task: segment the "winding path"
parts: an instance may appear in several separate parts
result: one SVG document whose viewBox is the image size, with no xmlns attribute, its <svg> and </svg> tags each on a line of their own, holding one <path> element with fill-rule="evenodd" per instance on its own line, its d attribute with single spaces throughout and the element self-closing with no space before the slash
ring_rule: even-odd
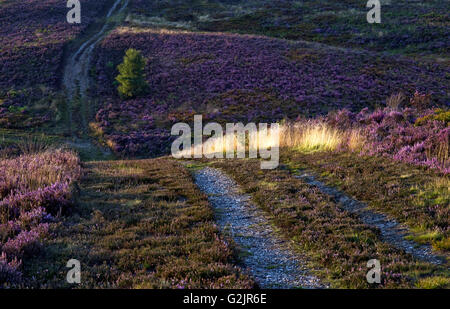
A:
<svg viewBox="0 0 450 309">
<path fill-rule="evenodd" d="M 71 55 L 67 58 L 63 73 L 63 85 L 66 91 L 67 97 L 67 103 L 69 114 L 68 121 L 68 125 L 72 138 L 65 143 L 69 146 L 88 154 L 92 152 L 97 153 L 101 153 L 103 157 L 108 158 L 112 155 L 111 151 L 100 146 L 94 143 L 88 138 L 79 138 L 74 135 L 72 130 L 73 116 L 72 102 L 77 91 L 78 86 L 82 106 L 79 111 L 81 120 L 80 127 L 83 135 L 88 132 L 89 110 L 90 110 L 88 96 L 88 92 L 90 80 L 89 73 L 90 65 L 92 58 L 92 53 L 96 45 L 104 38 L 108 31 L 112 29 L 114 24 L 108 22 L 108 19 L 122 12 L 128 6 L 129 0 L 115 0 L 105 17 L 105 22 L 99 31 L 86 38 L 85 42 Z"/>
<path fill-rule="evenodd" d="M 64 69 L 63 80 L 64 87 L 66 88 L 69 100 L 72 99 L 76 91 L 77 83 L 79 83 L 81 97 L 85 97 L 89 84 L 89 67 L 92 57 L 92 52 L 97 44 L 103 39 L 110 27 L 107 21 L 113 14 L 119 14 L 127 7 L 129 0 L 119 0 L 115 0 L 114 4 L 109 10 L 106 16 L 106 20 L 100 31 L 94 34 L 83 43 L 74 54 L 70 56 Z M 119 5 L 123 1 L 122 7 Z"/>
<path fill-rule="evenodd" d="M 216 213 L 216 221 L 222 233 L 230 235 L 241 251 L 242 262 L 261 288 L 323 288 L 328 287 L 320 282 L 318 278 L 312 275 L 306 266 L 304 259 L 294 252 L 286 241 L 279 237 L 273 229 L 261 210 L 250 203 L 250 196 L 239 193 L 238 185 L 220 170 L 207 167 L 194 174 L 195 181 L 199 188 L 206 194 Z"/>
</svg>

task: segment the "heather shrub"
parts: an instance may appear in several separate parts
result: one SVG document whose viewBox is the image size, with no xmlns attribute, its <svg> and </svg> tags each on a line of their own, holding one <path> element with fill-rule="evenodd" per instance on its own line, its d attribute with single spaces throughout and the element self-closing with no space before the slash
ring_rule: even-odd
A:
<svg viewBox="0 0 450 309">
<path fill-rule="evenodd" d="M 328 115 L 326 122 L 331 127 L 349 132 L 355 129 L 359 130 L 359 135 L 364 137 L 364 146 L 358 147 L 362 154 L 387 156 L 396 160 L 437 169 L 446 174 L 450 172 L 449 149 L 450 128 L 448 126 L 448 110 L 440 109 L 435 111 L 422 109 L 429 100 L 429 96 L 416 93 L 412 99 L 414 107 L 395 109 L 388 107 L 370 112 L 366 109 L 358 113 L 354 113 L 347 110 L 342 110 Z M 344 145 L 354 144 L 350 138 Z M 420 102 L 426 102 L 422 106 Z"/>
<path fill-rule="evenodd" d="M 26 230 L 22 231 L 14 238 L 9 239 L 7 242 L 2 245 L 2 251 L 8 256 L 12 256 L 16 258 L 21 258 L 25 255 L 30 255 L 37 252 L 40 248 L 40 244 L 39 240 L 47 234 L 48 230 L 48 223 L 42 223 L 28 231 Z"/>
<path fill-rule="evenodd" d="M 124 98 L 130 98 L 138 96 L 144 94 L 148 88 L 148 84 L 145 80 L 145 67 L 147 62 L 145 58 L 142 56 L 141 52 L 134 49 L 128 49 L 125 55 L 122 63 L 118 65 L 119 75 L 115 78 L 119 83 L 118 91 L 120 96 Z"/>
<path fill-rule="evenodd" d="M 7 197 L 10 197 L 16 194 L 25 194 L 35 190 L 42 189 L 46 187 L 53 186 L 57 183 L 70 183 L 80 175 L 79 158 L 73 153 L 68 151 L 58 150 L 32 155 L 23 155 L 13 159 L 0 160 L 0 201 Z"/>
<path fill-rule="evenodd" d="M 400 108 L 397 103 L 401 101 L 401 95 L 395 95 L 386 108 L 380 108 L 370 112 L 367 107 L 357 113 L 344 109 L 330 113 L 327 117 L 314 120 L 299 120 L 294 124 L 286 125 L 282 128 L 281 145 L 308 151 L 314 150 L 343 151 L 356 151 L 361 154 L 373 156 L 386 156 L 396 160 L 417 165 L 426 166 L 440 171 L 446 174 L 450 173 L 450 161 L 449 157 L 450 147 L 450 129 L 448 125 L 450 112 L 446 109 L 423 109 L 430 105 L 431 99 L 429 95 L 422 94 L 416 91 L 410 102 L 412 106 Z"/>
<path fill-rule="evenodd" d="M 17 145 L 2 145 L 0 142 L 0 160 L 18 156 L 20 153 L 20 151 Z"/>
<path fill-rule="evenodd" d="M 23 212 L 36 211 L 36 209 L 43 208 L 49 213 L 54 215 L 59 214 L 66 213 L 71 199 L 71 191 L 69 185 L 66 183 L 55 183 L 55 184 L 29 192 L 23 193 L 17 193 L 6 198 L 0 202 L 0 222 L 6 222 L 10 220 L 15 219 Z"/>
<path fill-rule="evenodd" d="M 19 283 L 21 278 L 20 267 L 22 259 L 37 252 L 40 248 L 41 239 L 48 234 L 49 223 L 53 221 L 55 216 L 65 213 L 70 207 L 72 200 L 72 184 L 79 179 L 81 172 L 79 158 L 73 152 L 64 150 L 54 150 L 31 154 L 25 154 L 15 158 L 0 160 L 0 285 Z M 30 147 L 30 153 L 37 151 L 40 147 Z"/>
<path fill-rule="evenodd" d="M 8 283 L 11 284 L 15 284 L 19 282 L 20 282 L 22 276 L 20 271 L 19 270 L 21 263 L 17 258 L 15 258 L 10 261 L 8 261 L 8 259 L 5 253 L 1 253 L 0 256 L 0 287 L 4 284 Z"/>
<path fill-rule="evenodd" d="M 97 20 L 98 14 L 104 10 L 106 0 L 89 0 L 83 1 L 83 22 L 75 27 L 68 23 L 62 23 L 67 14 L 66 5 L 67 1 L 51 0 L 26 0 L 22 1 L 0 1 L 0 22 L 1 26 L 0 39 L 1 43 L 0 54 L 0 97 L 0 101 L 4 98 L 6 102 L 18 101 L 29 106 L 31 102 L 40 100 L 43 96 L 41 89 L 43 84 L 50 91 L 56 88 L 60 77 L 59 70 L 62 64 L 63 56 L 63 50 L 67 43 L 84 31 L 91 24 Z M 22 96 L 18 88 L 24 86 L 31 95 Z M 10 123 L 17 126 L 21 123 Z"/>
<path fill-rule="evenodd" d="M 9 221 L 6 223 L 0 224 L 0 244 L 6 242 L 6 240 L 13 237 L 20 232 L 20 225 L 15 221 Z"/>
<path fill-rule="evenodd" d="M 413 96 L 410 100 L 409 105 L 410 103 L 410 106 L 419 110 L 423 110 L 431 108 L 431 95 L 429 94 L 420 93 L 419 91 L 416 91 Z"/>
<path fill-rule="evenodd" d="M 27 212 L 26 211 L 22 211 L 18 220 L 19 226 L 22 230 L 30 229 L 34 226 L 37 226 L 44 219 L 51 219 L 52 217 L 51 215 L 47 214 L 47 213 L 43 207 L 39 207 Z"/>
</svg>

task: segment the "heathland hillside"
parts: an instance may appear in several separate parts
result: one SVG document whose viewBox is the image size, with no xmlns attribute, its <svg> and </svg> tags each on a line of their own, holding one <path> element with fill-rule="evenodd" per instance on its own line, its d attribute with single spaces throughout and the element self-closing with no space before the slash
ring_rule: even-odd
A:
<svg viewBox="0 0 450 309">
<path fill-rule="evenodd" d="M 133 0 L 82 0 L 81 24 L 68 24 L 66 1 L 44 0 L 2 0 L 0 10 L 0 287 L 52 288 L 449 288 L 450 216 L 450 125 L 449 9 L 447 1 L 382 2 L 381 24 L 367 23 L 365 1 L 347 1 Z M 261 170 L 262 157 L 235 159 L 175 159 L 170 152 L 175 137 L 170 132 L 175 124 L 193 125 L 194 115 L 201 115 L 204 123 L 277 123 L 280 135 L 260 139 L 257 144 L 248 136 L 242 144 L 250 151 L 251 145 L 266 145 L 273 155 L 279 151 L 275 169 Z M 79 284 L 66 281 L 68 260 L 79 260 L 83 272 Z M 380 281 L 372 282 L 366 276 L 372 261 L 381 264 Z M 224 153 L 218 138 L 213 146 L 216 154 Z"/>
</svg>

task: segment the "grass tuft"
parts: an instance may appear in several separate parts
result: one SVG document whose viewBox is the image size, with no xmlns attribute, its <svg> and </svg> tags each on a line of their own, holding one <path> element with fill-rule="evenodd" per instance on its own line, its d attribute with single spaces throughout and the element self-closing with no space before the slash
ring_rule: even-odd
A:
<svg viewBox="0 0 450 309">
<path fill-rule="evenodd" d="M 446 277 L 430 277 L 419 280 L 416 285 L 418 288 L 425 289 L 436 289 L 449 288 L 450 284 L 450 278 Z"/>
<path fill-rule="evenodd" d="M 357 130 L 351 130 L 345 131 L 334 128 L 321 121 L 307 121 L 305 122 L 296 122 L 298 123 L 284 125 L 281 129 L 280 144 L 281 147 L 287 147 L 306 152 L 325 151 L 333 151 L 344 145 L 352 151 L 361 149 L 365 140 L 362 134 Z"/>
</svg>

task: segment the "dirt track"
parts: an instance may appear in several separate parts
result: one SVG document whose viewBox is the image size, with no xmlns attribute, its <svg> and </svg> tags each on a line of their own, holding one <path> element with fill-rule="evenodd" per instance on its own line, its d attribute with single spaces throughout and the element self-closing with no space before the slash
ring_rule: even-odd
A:
<svg viewBox="0 0 450 309">
<path fill-rule="evenodd" d="M 73 113 L 74 111 L 72 106 L 74 97 L 77 93 L 77 89 L 79 86 L 79 94 L 81 101 L 81 108 L 77 111 L 81 114 L 76 116 L 81 119 L 79 135 L 84 135 L 88 130 L 89 117 L 88 112 L 90 110 L 88 96 L 88 91 L 90 83 L 89 71 L 92 58 L 92 54 L 95 47 L 114 26 L 108 22 L 108 19 L 122 12 L 127 6 L 130 0 L 115 0 L 114 4 L 110 8 L 105 17 L 105 22 L 99 31 L 86 38 L 83 44 L 72 54 L 68 57 L 63 73 L 63 85 L 67 94 L 67 104 L 69 112 L 68 127 L 73 138 L 65 144 L 85 153 L 99 153 L 106 158 L 110 157 L 111 153 L 109 149 L 104 149 L 95 144 L 88 138 L 76 138 L 74 135 L 74 117 Z"/>
<path fill-rule="evenodd" d="M 121 7 L 118 8 L 123 0 L 116 0 L 106 15 L 106 21 L 100 30 L 89 38 L 79 47 L 77 51 L 70 56 L 64 69 L 63 82 L 64 86 L 67 90 L 68 98 L 72 99 L 76 91 L 77 83 L 79 83 L 81 97 L 85 97 L 89 86 L 89 67 L 92 57 L 92 52 L 97 44 L 103 39 L 110 27 L 109 26 L 107 21 L 110 17 L 123 11 L 128 6 L 128 0 L 124 1 Z"/>
</svg>

